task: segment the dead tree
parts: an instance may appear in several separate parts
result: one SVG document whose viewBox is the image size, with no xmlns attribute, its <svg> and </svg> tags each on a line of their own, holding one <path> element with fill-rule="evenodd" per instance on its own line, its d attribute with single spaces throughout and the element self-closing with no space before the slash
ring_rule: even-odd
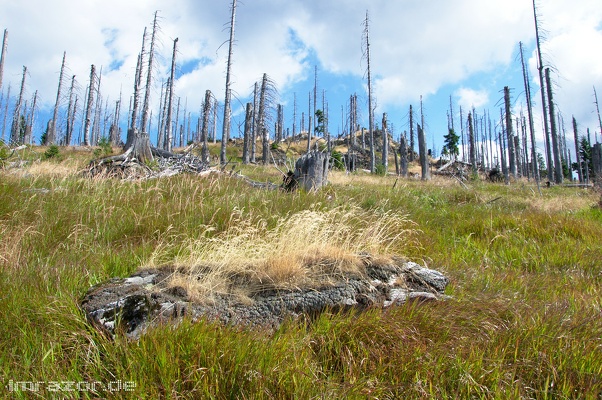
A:
<svg viewBox="0 0 602 400">
<path fill-rule="evenodd" d="M 83 143 L 84 146 L 90 146 L 90 129 L 91 119 L 90 115 L 94 100 L 94 94 L 95 72 L 95 65 L 91 65 L 90 80 L 88 92 L 88 96 L 87 100 L 84 120 Z"/>
<path fill-rule="evenodd" d="M 253 107 L 252 103 L 247 103 L 246 106 L 245 121 L 243 139 L 243 151 L 242 164 L 249 164 L 250 160 L 251 134 L 253 118 Z"/>
<path fill-rule="evenodd" d="M 315 150 L 304 154 L 295 162 L 295 170 L 290 172 L 284 177 L 283 188 L 288 191 L 292 191 L 299 187 L 307 191 L 315 191 L 319 189 L 327 183 L 329 167 L 329 154 Z"/>
<path fill-rule="evenodd" d="M 584 183 L 584 176 L 579 148 L 578 130 L 577 126 L 577 122 L 574 116 L 573 116 L 572 120 L 573 124 L 574 136 L 575 147 L 576 157 L 577 168 L 579 183 Z"/>
<path fill-rule="evenodd" d="M 211 110 L 212 100 L 212 95 L 210 90 L 206 90 L 204 103 L 203 104 L 203 115 L 201 135 L 202 146 L 202 150 L 201 157 L 204 162 L 209 162 L 208 138 L 209 130 L 209 122 Z"/>
<path fill-rule="evenodd" d="M 560 154 L 558 140 L 558 136 L 556 124 L 556 120 L 554 108 L 553 98 L 553 94 L 549 72 L 549 68 L 545 68 L 545 75 L 547 90 L 549 106 L 548 108 L 549 112 L 550 120 L 551 136 L 552 140 L 553 150 L 554 169 L 555 173 L 554 177 L 557 184 L 561 184 L 563 180 L 562 166 L 560 158 Z"/>
<path fill-rule="evenodd" d="M 412 162 L 414 161 L 415 148 L 414 131 L 413 110 L 412 105 L 410 105 L 409 113 L 410 137 L 409 161 Z"/>
<path fill-rule="evenodd" d="M 126 144 L 125 148 L 130 148 L 132 145 L 136 134 L 138 119 L 139 106 L 142 77 L 142 72 L 143 56 L 145 53 L 145 45 L 147 32 L 147 28 L 145 26 L 142 41 L 141 52 L 138 56 L 134 84 L 133 103 L 131 109 L 131 118 L 129 128 L 127 134 Z"/>
<path fill-rule="evenodd" d="M 173 133 L 172 128 L 173 96 L 173 91 L 175 75 L 176 60 L 177 44 L 178 38 L 174 38 L 173 50 L 168 93 L 169 91 L 169 97 L 166 120 L 167 136 L 164 146 L 164 149 L 171 152 L 172 148 L 172 137 Z"/>
<path fill-rule="evenodd" d="M 593 179 L 594 185 L 598 187 L 598 188 L 602 188 L 602 144 L 596 142 L 592 147 L 592 155 L 593 175 L 594 173 Z"/>
<path fill-rule="evenodd" d="M 7 47 L 8 43 L 8 30 L 6 29 L 5 28 L 3 37 L 2 48 L 0 54 L 0 93 L 2 88 L 3 75 L 4 65 L 6 54 Z"/>
<path fill-rule="evenodd" d="M 553 170 L 552 165 L 552 158 L 550 144 L 550 133 L 548 121 L 548 117 L 544 78 L 543 70 L 544 70 L 540 43 L 539 26 L 537 18 L 537 12 L 535 0 L 533 0 L 533 7 L 535 27 L 538 62 L 537 68 L 539 73 L 540 89 L 542 101 L 542 106 L 545 138 L 546 150 L 547 176 L 549 181 L 551 179 Z"/>
<path fill-rule="evenodd" d="M 225 95 L 224 112 L 222 136 L 220 156 L 220 163 L 224 166 L 226 163 L 226 147 L 229 139 L 231 116 L 231 90 L 230 86 L 232 57 L 234 40 L 235 21 L 237 0 L 232 0 L 230 28 L 229 47 L 227 62 Z"/>
<path fill-rule="evenodd" d="M 370 153 L 370 169 L 371 173 L 375 173 L 376 169 L 374 138 L 374 123 L 372 91 L 372 87 L 370 63 L 370 52 L 369 29 L 369 18 L 368 11 L 367 9 L 364 24 L 364 56 L 367 61 L 367 77 L 368 99 L 369 125 Z"/>
<path fill-rule="evenodd" d="M 71 142 L 72 135 L 73 129 L 73 125 L 75 112 L 74 101 L 74 95 L 75 97 L 75 106 L 77 103 L 77 97 L 74 93 L 75 85 L 75 75 L 73 75 L 71 81 L 69 92 L 69 99 L 67 112 L 67 116 L 65 136 L 64 142 L 65 146 L 69 146 Z"/>
<path fill-rule="evenodd" d="M 149 134 L 147 130 L 147 126 L 149 118 L 150 108 L 150 96 L 152 89 L 152 81 L 153 65 L 156 37 L 158 29 L 158 11 L 156 11 L 154 16 L 148 61 L 145 94 L 142 109 L 142 115 L 140 125 L 140 129 L 134 129 L 131 136 L 131 142 L 127 143 L 125 150 L 128 155 L 142 162 L 153 160 Z"/>
<path fill-rule="evenodd" d="M 421 179 L 424 181 L 431 179 L 430 174 L 428 158 L 426 140 L 424 135 L 424 131 L 420 124 L 417 124 L 418 143 L 419 151 L 419 157 L 421 168 Z"/>
<path fill-rule="evenodd" d="M 408 171 L 408 156 L 407 141 L 404 135 L 403 134 L 400 138 L 400 145 L 399 149 L 400 157 L 400 170 L 401 176 L 406 177 L 407 177 Z"/>
<path fill-rule="evenodd" d="M 38 91 L 36 90 L 33 98 L 31 110 L 26 123 L 23 142 L 25 144 L 32 144 L 32 133 L 35 117 L 35 112 L 37 104 L 38 95 Z"/>
<path fill-rule="evenodd" d="M 602 122 L 598 100 L 597 94 L 595 86 L 593 87 L 594 93 L 594 94 L 596 109 L 599 122 L 600 133 L 601 135 L 601 141 L 602 139 Z M 597 141 L 597 136 L 596 138 L 596 143 Z"/>
<path fill-rule="evenodd" d="M 477 166 L 475 148 L 475 142 L 473 124 L 473 120 L 471 112 L 469 112 L 467 119 L 469 139 L 469 155 L 470 163 L 472 167 L 472 172 L 475 173 L 477 172 Z"/>
<path fill-rule="evenodd" d="M 11 88 L 11 84 L 9 83 L 7 91 L 6 101 L 4 107 L 2 130 L 2 141 L 6 140 L 5 139 L 6 121 L 7 123 L 8 109 L 10 96 Z"/>
<path fill-rule="evenodd" d="M 500 119 L 501 131 L 498 138 L 499 139 L 500 153 L 502 171 L 504 176 L 504 180 L 507 185 L 510 181 L 509 176 L 509 172 L 507 164 L 506 153 L 506 147 L 505 142 L 506 134 L 503 111 L 500 107 Z"/>
<path fill-rule="evenodd" d="M 119 123 L 121 107 L 122 99 L 122 94 L 121 89 L 119 98 L 120 99 L 116 101 L 115 110 L 112 123 L 109 130 L 109 138 L 111 145 L 116 146 L 120 143 L 120 132 Z"/>
<path fill-rule="evenodd" d="M 14 109 L 13 118 L 11 129 L 11 142 L 16 144 L 17 143 L 21 143 L 20 133 L 20 128 L 21 110 L 23 102 L 23 98 L 25 89 L 25 84 L 27 72 L 27 67 L 24 65 L 23 70 L 20 93 L 16 104 Z"/>
<path fill-rule="evenodd" d="M 53 113 L 52 123 L 49 127 L 49 129 L 45 137 L 44 145 L 54 144 L 56 140 L 56 127 L 58 119 L 59 106 L 61 98 L 61 93 L 63 77 L 64 73 L 66 56 L 66 52 L 64 52 L 62 60 L 61 68 L 59 76 L 59 80 L 56 99 L 54 108 Z"/>
<path fill-rule="evenodd" d="M 533 173 L 537 184 L 539 189 L 540 180 L 540 176 L 538 163 L 536 150 L 536 146 L 532 108 L 532 102 L 530 86 L 529 81 L 528 71 L 526 68 L 524 58 L 524 53 L 523 49 L 522 42 L 519 42 L 520 47 L 521 61 L 522 66 L 525 90 L 526 95 L 527 107 L 529 123 L 529 127 L 531 142 L 531 156 L 533 168 Z"/>
<path fill-rule="evenodd" d="M 517 170 L 515 149 L 514 142 L 513 127 L 511 111 L 510 102 L 510 90 L 508 86 L 504 86 L 505 116 L 506 138 L 508 145 L 509 168 L 510 168 L 509 172 L 515 180 L 517 177 Z"/>
<path fill-rule="evenodd" d="M 389 145 L 388 141 L 387 122 L 387 114 L 383 112 L 382 123 L 382 157 L 381 159 L 384 170 L 385 176 L 388 171 L 388 153 Z"/>
</svg>

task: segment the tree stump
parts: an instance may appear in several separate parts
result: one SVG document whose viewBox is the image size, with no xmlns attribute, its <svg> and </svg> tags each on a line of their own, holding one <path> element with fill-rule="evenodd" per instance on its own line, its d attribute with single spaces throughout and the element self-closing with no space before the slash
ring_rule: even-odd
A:
<svg viewBox="0 0 602 400">
<path fill-rule="evenodd" d="M 295 165 L 295 169 L 292 175 L 287 176 L 285 183 L 285 188 L 290 191 L 294 190 L 297 186 L 302 187 L 307 191 L 318 190 L 327 183 L 329 167 L 329 155 L 330 154 L 318 151 L 312 151 L 305 154 L 296 161 Z"/>
</svg>

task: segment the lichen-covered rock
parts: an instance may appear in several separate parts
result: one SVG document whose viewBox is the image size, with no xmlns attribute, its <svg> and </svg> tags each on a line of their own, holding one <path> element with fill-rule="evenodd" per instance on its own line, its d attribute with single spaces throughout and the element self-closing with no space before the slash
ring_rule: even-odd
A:
<svg viewBox="0 0 602 400">
<path fill-rule="evenodd" d="M 375 266 L 367 257 L 364 276 L 351 276 L 332 284 L 319 287 L 294 290 L 268 290 L 253 295 L 250 301 L 243 301 L 234 296 L 216 294 L 208 301 L 192 301 L 184 286 L 168 286 L 169 278 L 176 270 L 172 267 L 142 270 L 128 278 L 111 280 L 91 288 L 84 298 L 81 304 L 89 319 L 95 326 L 112 335 L 121 332 L 131 338 L 138 338 L 147 327 L 163 323 L 176 323 L 184 317 L 189 317 L 193 320 L 208 319 L 231 325 L 255 326 L 275 329 L 287 318 L 303 315 L 313 318 L 325 310 L 376 307 L 385 307 L 411 300 L 435 300 L 441 298 L 448 282 L 447 278 L 440 273 L 411 262 L 399 262 Z"/>
</svg>

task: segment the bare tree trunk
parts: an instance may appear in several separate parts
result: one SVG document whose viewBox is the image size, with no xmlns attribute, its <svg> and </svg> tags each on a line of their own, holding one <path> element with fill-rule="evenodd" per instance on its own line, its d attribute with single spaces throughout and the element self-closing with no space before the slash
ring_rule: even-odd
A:
<svg viewBox="0 0 602 400">
<path fill-rule="evenodd" d="M 469 153 L 470 164 L 471 164 L 473 173 L 477 173 L 477 167 L 475 147 L 475 142 L 473 124 L 473 120 L 472 115 L 469 111 L 467 119 L 468 123 Z"/>
<path fill-rule="evenodd" d="M 553 153 L 555 177 L 555 183 L 560 184 L 563 180 L 562 167 L 560 159 L 560 156 L 556 123 L 553 100 L 553 92 L 551 86 L 551 82 L 549 72 L 549 68 L 545 68 L 545 75 L 549 105 L 548 110 L 549 110 L 550 122 L 551 134 L 553 149 Z"/>
<path fill-rule="evenodd" d="M 150 48 L 149 53 L 147 72 L 147 76 L 145 90 L 145 95 L 143 103 L 142 113 L 142 117 L 140 127 L 142 133 L 148 135 L 147 128 L 147 124 L 149 119 L 150 103 L 150 96 L 152 88 L 152 79 L 155 41 L 156 41 L 156 35 L 158 28 L 158 11 L 156 11 L 153 22 L 153 30 L 151 36 Z"/>
<path fill-rule="evenodd" d="M 137 62 L 134 86 L 133 100 L 131 110 L 131 119 L 130 124 L 127 135 L 125 148 L 129 148 L 132 144 L 135 137 L 135 132 L 137 128 L 140 96 L 141 85 L 142 79 L 143 59 L 145 51 L 145 45 L 147 32 L 147 28 L 145 26 L 144 30 L 141 49 L 141 53 L 139 54 Z"/>
<path fill-rule="evenodd" d="M 277 143 L 282 141 L 283 135 L 283 106 L 280 104 L 278 104 L 277 109 L 277 122 L 276 137 L 276 141 Z"/>
<path fill-rule="evenodd" d="M 430 175 L 426 142 L 424 134 L 424 130 L 422 129 L 421 125 L 417 124 L 418 142 L 419 152 L 419 156 L 421 167 L 421 174 L 422 172 L 421 178 L 423 181 L 430 180 Z"/>
<path fill-rule="evenodd" d="M 212 99 L 212 95 L 210 90 L 206 90 L 204 103 L 203 104 L 203 118 L 201 135 L 202 145 L 202 160 L 208 163 L 209 161 L 208 138 L 209 130 L 209 121 L 211 110 Z"/>
<path fill-rule="evenodd" d="M 27 72 L 27 67 L 23 66 L 23 72 L 20 93 L 16 104 L 15 105 L 13 116 L 13 120 L 11 128 L 11 143 L 20 143 L 20 122 L 21 110 L 23 99 L 25 87 L 25 83 Z"/>
<path fill-rule="evenodd" d="M 584 174 L 582 166 L 582 162 L 580 153 L 579 148 L 579 142 L 578 135 L 577 122 L 574 116 L 573 115 L 572 122 L 573 120 L 574 139 L 575 143 L 576 161 L 578 168 L 578 175 L 579 183 L 584 183 Z"/>
<path fill-rule="evenodd" d="M 92 138 L 91 144 L 95 146 L 98 142 L 100 135 L 101 113 L 102 103 L 102 99 L 101 95 L 100 88 L 102 77 L 102 65 L 101 67 L 98 79 L 98 85 L 96 91 L 96 102 L 94 115 L 94 119 L 92 127 Z"/>
<path fill-rule="evenodd" d="M 4 113 L 2 129 L 2 139 L 4 142 L 5 138 L 6 124 L 7 120 L 9 103 L 10 97 L 11 87 L 10 83 L 9 83 L 7 91 L 6 102 L 5 101 Z"/>
<path fill-rule="evenodd" d="M 293 104 L 293 119 L 292 134 L 292 138 L 295 138 L 297 131 L 296 132 L 297 124 L 296 126 L 297 116 L 297 99 L 296 92 L 294 93 Z"/>
<path fill-rule="evenodd" d="M 504 178 L 506 184 L 509 184 L 510 181 L 509 176 L 509 170 L 507 164 L 506 153 L 506 149 L 505 138 L 507 137 L 506 133 L 506 129 L 504 121 L 504 114 L 502 109 L 500 107 L 500 124 L 502 128 L 499 137 L 499 142 L 501 157 L 501 165 Z"/>
<path fill-rule="evenodd" d="M 224 166 L 226 163 L 226 147 L 229 139 L 230 131 L 231 109 L 231 95 L 230 82 L 232 58 L 234 38 L 236 7 L 237 0 L 232 0 L 231 11 L 229 46 L 229 50 L 227 62 L 225 95 L 224 112 L 222 137 L 220 157 L 220 163 Z"/>
<path fill-rule="evenodd" d="M 266 94 L 268 82 L 268 77 L 265 72 L 263 75 L 261 88 L 259 98 L 259 107 L 257 117 L 257 132 L 261 133 L 262 141 L 262 164 L 269 164 L 269 138 L 267 129 L 265 128 L 266 122 Z"/>
<path fill-rule="evenodd" d="M 399 150 L 400 156 L 400 172 L 403 177 L 407 177 L 408 171 L 408 155 L 407 142 L 406 137 L 402 135 L 400 139 L 400 146 Z"/>
<path fill-rule="evenodd" d="M 84 121 L 84 130 L 83 135 L 84 140 L 83 142 L 84 146 L 90 146 L 90 129 L 91 119 L 90 114 L 93 106 L 94 100 L 94 96 L 95 70 L 95 66 L 91 64 L 90 82 L 88 92 L 88 96 L 85 114 Z"/>
<path fill-rule="evenodd" d="M 311 92 L 309 92 L 308 97 L 308 131 L 307 150 L 305 151 L 309 152 L 311 148 L 311 141 L 312 133 L 311 135 L 312 129 L 312 124 L 311 103 Z"/>
<path fill-rule="evenodd" d="M 389 146 L 388 142 L 387 121 L 387 114 L 383 112 L 382 123 L 382 143 L 383 141 L 382 148 L 382 157 L 381 159 L 384 170 L 385 176 L 388 172 L 388 150 Z"/>
<path fill-rule="evenodd" d="M 8 31 L 6 28 L 4 31 L 3 37 L 2 48 L 0 54 L 0 93 L 2 88 L 3 75 L 5 58 L 6 58 L 6 54 L 8 42 Z"/>
<path fill-rule="evenodd" d="M 61 93 L 63 77 L 64 73 L 66 56 L 66 52 L 64 52 L 62 60 L 61 68 L 59 76 L 59 80 L 56 99 L 54 108 L 53 113 L 52 124 L 48 127 L 50 128 L 47 133 L 45 138 L 44 145 L 55 144 L 56 138 L 56 127 L 58 118 L 59 106 L 61 98 Z"/>
<path fill-rule="evenodd" d="M 592 147 L 592 153 L 593 175 L 593 184 L 599 188 L 602 188 L 602 144 L 596 142 Z"/>
<path fill-rule="evenodd" d="M 252 133 L 251 132 L 252 128 L 253 116 L 253 107 L 252 103 L 247 103 L 246 106 L 245 120 L 243 142 L 243 151 L 242 164 L 249 164 L 250 158 L 250 142 Z"/>
<path fill-rule="evenodd" d="M 372 84 L 371 80 L 370 57 L 369 25 L 369 18 L 368 11 L 366 11 L 366 17 L 364 22 L 365 56 L 367 60 L 367 75 L 368 95 L 369 127 L 370 149 L 370 169 L 371 173 L 375 173 L 376 164 L 375 157 L 374 137 L 373 133 L 374 129 L 373 103 L 372 98 Z"/>
<path fill-rule="evenodd" d="M 157 148 L 163 149 L 164 145 L 165 133 L 165 117 L 167 106 L 167 98 L 168 82 L 161 83 L 161 88 L 159 104 L 159 111 L 157 119 Z"/>
<path fill-rule="evenodd" d="M 164 144 L 164 149 L 171 152 L 172 148 L 172 138 L 173 134 L 172 127 L 173 100 L 173 92 L 175 73 L 175 61 L 176 57 L 177 45 L 178 38 L 174 38 L 173 48 L 172 59 L 170 75 L 169 84 L 169 92 L 167 113 L 166 124 L 167 133 L 167 137 Z"/>
<path fill-rule="evenodd" d="M 409 161 L 412 162 L 414 161 L 415 148 L 414 131 L 413 110 L 412 105 L 410 105 L 409 114 L 410 136 L 410 144 Z"/>
<path fill-rule="evenodd" d="M 515 151 L 514 142 L 513 127 L 511 111 L 510 104 L 510 90 L 508 86 L 505 86 L 504 89 L 505 113 L 505 119 L 506 135 L 508 146 L 508 150 L 510 173 L 515 180 L 517 176 L 517 171 Z"/>
<path fill-rule="evenodd" d="M 35 120 L 35 112 L 37 104 L 38 95 L 38 91 L 36 90 L 34 94 L 31 111 L 26 126 L 24 138 L 23 143 L 26 144 L 32 144 L 32 135 L 33 127 Z"/>
<path fill-rule="evenodd" d="M 141 162 L 145 162 L 153 159 L 151 148 L 148 123 L 150 111 L 150 97 L 152 86 L 153 61 L 154 57 L 156 36 L 158 29 L 158 10 L 154 15 L 148 62 L 144 102 L 143 100 L 142 116 L 139 130 L 134 129 L 131 134 L 132 138 L 126 145 L 126 152 L 129 151 L 132 157 Z M 128 131 L 128 137 L 131 135 Z"/>
<path fill-rule="evenodd" d="M 531 154 L 533 169 L 533 173 L 537 183 L 539 190 L 540 178 L 539 169 L 537 157 L 536 144 L 535 138 L 533 117 L 532 110 L 532 101 L 529 80 L 528 71 L 525 66 L 523 49 L 522 42 L 520 42 L 521 63 L 522 65 L 525 89 L 526 96 L 527 102 L 527 107 L 529 123 L 529 127 L 531 142 Z"/>
<path fill-rule="evenodd" d="M 110 141 L 111 145 L 116 146 L 119 144 L 120 138 L 120 126 L 119 122 L 120 118 L 120 114 L 122 99 L 122 93 L 120 89 L 120 96 L 118 101 L 116 101 L 115 112 L 113 118 L 113 123 L 112 123 L 109 131 Z"/>
<path fill-rule="evenodd" d="M 75 81 L 75 76 L 73 74 L 69 91 L 69 101 L 68 105 L 67 116 L 65 136 L 65 140 L 64 142 L 65 146 L 69 146 L 71 142 L 71 136 L 73 127 L 72 124 L 72 114 L 76 113 L 73 107 L 73 101 Z"/>
<path fill-rule="evenodd" d="M 538 59 L 538 64 L 537 68 L 539 73 L 540 87 L 542 101 L 542 105 L 546 150 L 547 176 L 548 181 L 552 179 L 552 160 L 550 144 L 550 134 L 547 116 L 548 116 L 543 70 L 544 70 L 541 51 L 539 29 L 535 0 L 533 0 L 534 21 L 535 23 L 536 39 Z"/>
<path fill-rule="evenodd" d="M 596 91 L 595 86 L 593 87 L 594 91 L 595 103 L 597 112 L 597 116 L 598 116 L 600 132 L 601 136 L 601 141 L 602 139 L 602 120 L 601 118 L 599 104 L 597 95 Z M 596 137 L 596 143 L 598 142 L 597 138 L 597 134 Z M 1 80 L 1 75 L 0 78 Z"/>
</svg>

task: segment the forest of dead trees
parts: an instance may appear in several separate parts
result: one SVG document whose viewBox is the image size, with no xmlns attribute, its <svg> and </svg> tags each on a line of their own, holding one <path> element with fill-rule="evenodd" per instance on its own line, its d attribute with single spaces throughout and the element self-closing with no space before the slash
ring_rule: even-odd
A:
<svg viewBox="0 0 602 400">
<path fill-rule="evenodd" d="M 439 168 L 454 161 L 474 174 L 481 172 L 493 180 L 509 181 L 520 178 L 558 184 L 575 181 L 582 185 L 592 183 L 602 178 L 602 151 L 597 129 L 582 128 L 573 116 L 568 122 L 556 106 L 549 68 L 542 62 L 536 8 L 533 2 L 537 47 L 541 110 L 535 110 L 522 45 L 519 49 L 525 88 L 503 88 L 503 104 L 498 111 L 455 108 L 451 98 L 447 112 L 448 132 L 441 135 L 444 143 L 439 155 L 434 147 L 428 150 L 422 99 L 417 110 L 411 105 L 403 125 L 409 129 L 395 134 L 393 124 L 384 112 L 379 125 L 374 114 L 371 75 L 369 15 L 366 11 L 362 40 L 363 56 L 366 62 L 368 128 L 361 127 L 362 113 L 356 93 L 350 95 L 347 103 L 342 105 L 338 133 L 332 134 L 329 127 L 338 117 L 331 118 L 326 91 L 318 88 L 318 70 L 316 66 L 313 90 L 307 94 L 307 103 L 295 100 L 288 111 L 278 100 L 277 87 L 266 72 L 255 85 L 245 106 L 244 121 L 233 129 L 231 122 L 231 97 L 230 78 L 235 30 L 236 0 L 232 0 L 229 27 L 229 49 L 226 72 L 225 101 L 222 105 L 210 90 L 206 90 L 203 103 L 199 107 L 178 96 L 174 91 L 178 38 L 174 39 L 170 70 L 166 82 L 155 83 L 153 75 L 159 21 L 156 12 L 150 29 L 144 28 L 132 93 L 111 101 L 103 92 L 102 66 L 91 65 L 89 77 L 83 82 L 67 74 L 68 54 L 63 53 L 55 102 L 48 121 L 39 121 L 38 91 L 26 99 L 28 70 L 25 65 L 18 88 L 3 82 L 3 71 L 9 43 L 8 31 L 4 30 L 0 63 L 0 130 L 2 143 L 8 147 L 29 144 L 68 146 L 72 145 L 95 146 L 103 143 L 123 147 L 141 161 L 153 158 L 152 148 L 168 152 L 194 144 L 201 149 L 201 159 L 227 164 L 226 148 L 239 143 L 242 163 L 273 163 L 272 151 L 280 147 L 285 148 L 295 142 L 304 143 L 305 151 L 318 150 L 332 155 L 336 162 L 330 162 L 348 169 L 365 168 L 374 173 L 388 173 L 390 157 L 395 161 L 395 173 L 407 176 L 409 163 L 419 162 L 422 180 L 430 179 L 435 157 L 440 156 Z M 542 115 L 544 140 L 543 148 L 537 148 L 534 125 L 534 112 Z M 513 90 L 525 93 L 526 107 L 516 115 L 511 108 Z M 160 97 L 151 110 L 151 90 L 154 84 L 160 85 Z M 218 160 L 212 160 L 208 149 L 211 142 L 221 147 Z M 602 130 L 597 92 L 594 86 L 595 110 Z M 38 125 L 45 125 L 43 132 L 33 132 Z M 223 133 L 217 134 L 220 121 Z"/>
</svg>

